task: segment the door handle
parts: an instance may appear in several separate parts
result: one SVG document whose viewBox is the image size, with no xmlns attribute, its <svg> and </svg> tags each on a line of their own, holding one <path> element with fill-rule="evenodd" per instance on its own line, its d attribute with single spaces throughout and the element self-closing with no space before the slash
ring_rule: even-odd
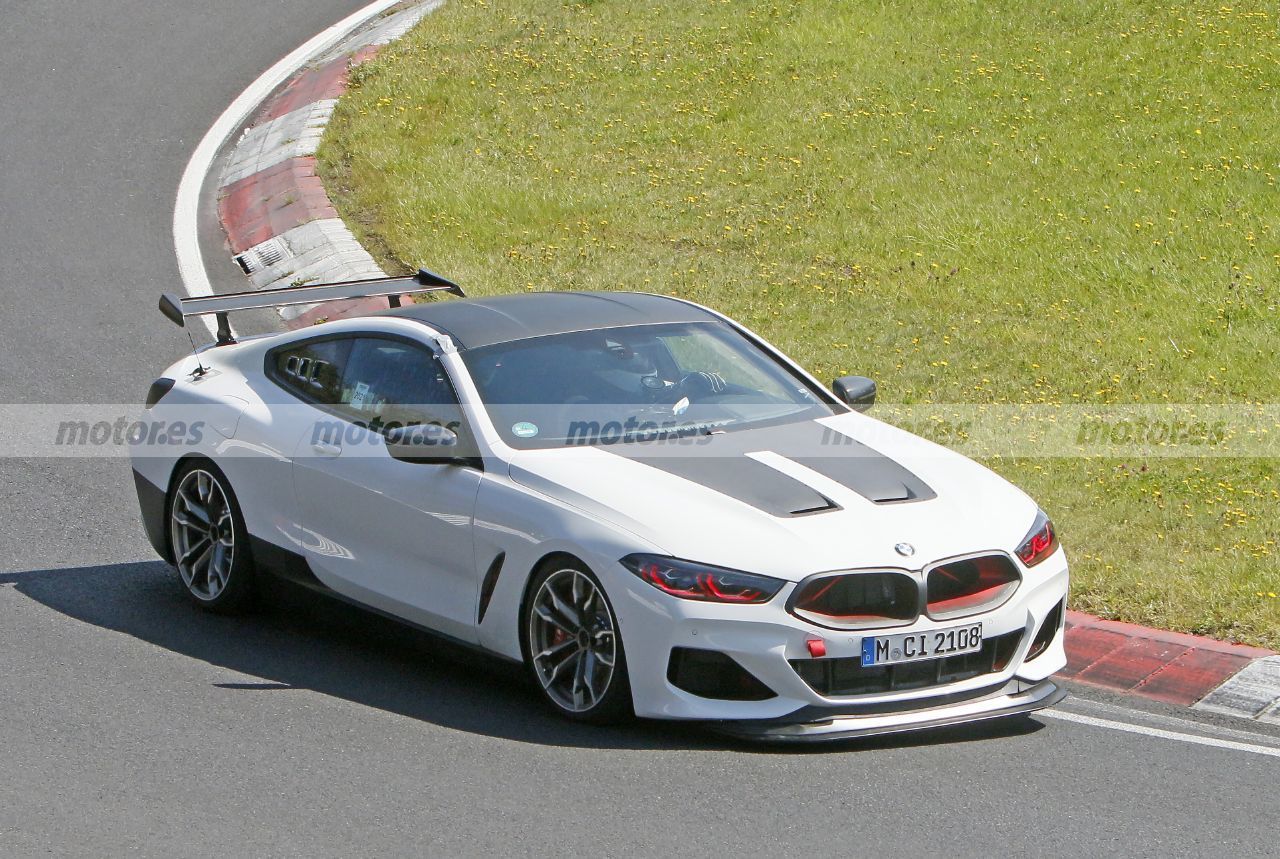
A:
<svg viewBox="0 0 1280 859">
<path fill-rule="evenodd" d="M 335 457 L 341 454 L 342 449 L 340 445 L 324 442 L 314 442 L 311 446 L 313 451 L 318 455 L 329 457 Z"/>
</svg>

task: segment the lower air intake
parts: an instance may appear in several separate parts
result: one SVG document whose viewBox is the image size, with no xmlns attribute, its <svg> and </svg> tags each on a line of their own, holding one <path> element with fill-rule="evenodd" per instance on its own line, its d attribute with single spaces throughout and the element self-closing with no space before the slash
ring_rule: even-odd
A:
<svg viewBox="0 0 1280 859">
<path fill-rule="evenodd" d="M 1048 614 L 1038 630 L 1034 638 L 1024 661 L 1030 661 L 1043 654 L 1053 641 L 1062 625 L 1065 606 L 1065 600 L 1059 602 Z"/>
<path fill-rule="evenodd" d="M 885 666 L 863 667 L 860 657 L 790 660 L 791 666 L 814 691 L 826 697 L 836 697 L 906 691 L 958 682 L 1001 671 L 1006 668 L 1016 652 L 1024 632 L 1017 630 L 984 641 L 982 649 L 971 653 Z"/>
<path fill-rule="evenodd" d="M 759 701 L 776 697 L 776 693 L 726 654 L 717 651 L 678 647 L 672 649 L 667 672 L 668 681 L 674 686 L 699 697 L 724 700 L 749 701 Z"/>
</svg>

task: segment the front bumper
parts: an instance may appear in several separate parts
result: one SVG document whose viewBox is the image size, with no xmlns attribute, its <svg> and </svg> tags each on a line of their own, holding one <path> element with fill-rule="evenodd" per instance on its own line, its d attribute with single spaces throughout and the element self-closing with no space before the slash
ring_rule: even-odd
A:
<svg viewBox="0 0 1280 859">
<path fill-rule="evenodd" d="M 814 734 L 843 736 L 909 730 L 1028 711 L 1051 704 L 1057 687 L 1042 685 L 1066 664 L 1061 627 L 1048 647 L 1031 661 L 1027 658 L 1034 636 L 1067 594 L 1069 572 L 1065 553 L 1060 551 L 1024 575 L 1024 582 L 1008 602 L 982 614 L 960 620 L 936 622 L 923 617 L 910 626 L 852 632 L 823 628 L 786 612 L 787 587 L 768 604 L 745 606 L 695 602 L 667 597 L 622 569 L 616 580 L 608 582 L 625 645 L 635 713 L 640 717 L 705 721 L 732 732 L 781 739 L 788 738 L 787 724 L 802 740 Z M 863 636 L 939 629 L 982 620 L 984 640 L 1010 635 L 1018 644 L 1002 667 L 967 679 L 867 694 L 823 695 L 804 680 L 792 663 L 810 658 L 807 642 L 815 637 L 824 641 L 827 659 L 850 659 L 860 655 Z M 712 650 L 725 654 L 776 694 L 764 700 L 729 700 L 698 696 L 672 684 L 667 674 L 673 648 Z M 757 723 L 753 730 L 739 727 L 744 723 Z"/>
<path fill-rule="evenodd" d="M 823 716 L 816 713 L 804 713 L 804 717 L 817 715 L 812 721 L 731 721 L 712 724 L 713 730 L 743 739 L 790 743 L 831 741 L 944 727 L 996 718 L 1030 713 L 1056 704 L 1066 697 L 1067 692 L 1048 679 L 1035 684 L 1013 680 L 994 692 L 973 700 L 893 714 L 862 715 L 833 713 Z"/>
</svg>

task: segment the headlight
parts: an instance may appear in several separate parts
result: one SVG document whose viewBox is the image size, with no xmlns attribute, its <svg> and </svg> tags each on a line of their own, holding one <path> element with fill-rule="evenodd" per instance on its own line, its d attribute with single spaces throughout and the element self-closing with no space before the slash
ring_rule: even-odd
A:
<svg viewBox="0 0 1280 859">
<path fill-rule="evenodd" d="M 730 603 L 764 603 L 771 599 L 784 585 L 784 581 L 765 576 L 706 565 L 673 558 L 644 554 L 633 554 L 621 559 L 620 563 L 643 580 L 669 595 L 690 600 Z"/>
<path fill-rule="evenodd" d="M 1056 533 L 1052 523 L 1044 512 L 1038 510 L 1036 518 L 1030 531 L 1017 548 L 1016 553 L 1025 566 L 1032 567 L 1049 557 L 1055 552 L 1059 545 Z"/>
</svg>

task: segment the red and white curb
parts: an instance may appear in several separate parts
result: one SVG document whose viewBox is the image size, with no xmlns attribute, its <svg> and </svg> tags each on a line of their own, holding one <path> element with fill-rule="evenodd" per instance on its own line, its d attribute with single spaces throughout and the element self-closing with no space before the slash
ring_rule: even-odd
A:
<svg viewBox="0 0 1280 859">
<path fill-rule="evenodd" d="M 380 277 L 385 274 L 343 224 L 315 173 L 315 152 L 338 98 L 345 90 L 350 69 L 374 55 L 379 47 L 402 35 L 444 0 L 397 5 L 383 0 L 365 8 L 290 55 L 247 90 L 209 132 L 184 176 L 174 219 L 180 268 L 191 295 L 211 293 L 195 241 L 194 194 L 216 151 L 242 117 L 254 116 L 223 162 L 217 208 L 231 251 L 257 288 Z M 1060 675 L 1067 680 L 1176 705 L 1280 725 L 1280 656 L 1272 651 L 1096 618 L 1079 612 L 1068 612 L 1066 627 L 1067 666 Z M 294 328 L 387 307 L 385 298 L 328 304 L 324 309 L 285 309 L 286 325 Z"/>
<path fill-rule="evenodd" d="M 316 173 L 316 151 L 340 95 L 345 91 L 350 69 L 373 56 L 380 47 L 403 35 L 421 18 L 441 5 L 442 0 L 435 0 L 394 8 L 317 56 L 263 104 L 224 158 L 218 193 L 218 213 L 232 254 L 257 289 L 383 277 L 385 273 L 352 235 L 334 209 Z M 333 318 L 387 306 L 384 298 L 374 305 L 367 301 L 325 307 L 324 318 Z M 316 315 L 310 306 L 281 307 L 281 315 L 291 328 L 313 323 Z"/>
<path fill-rule="evenodd" d="M 1060 674 L 1065 679 L 1166 703 L 1280 725 L 1280 656 L 1269 650 L 1102 619 L 1078 612 L 1068 612 L 1065 646 L 1069 663 Z"/>
</svg>

